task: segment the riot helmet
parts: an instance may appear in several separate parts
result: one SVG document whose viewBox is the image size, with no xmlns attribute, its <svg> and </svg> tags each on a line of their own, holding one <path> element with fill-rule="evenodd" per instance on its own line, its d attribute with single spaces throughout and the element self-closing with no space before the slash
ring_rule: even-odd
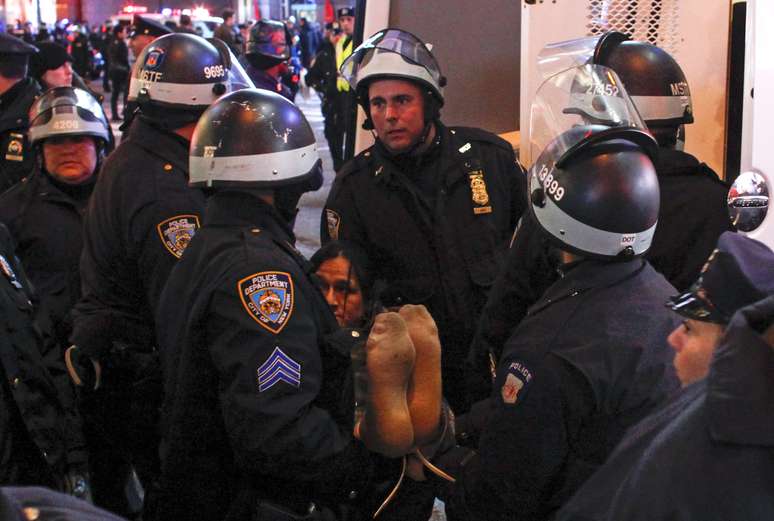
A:
<svg viewBox="0 0 774 521">
<path fill-rule="evenodd" d="M 388 28 L 374 34 L 360 45 L 342 64 L 340 72 L 356 93 L 358 102 L 364 109 L 367 117 L 366 128 L 373 128 L 370 122 L 370 111 L 368 99 L 368 87 L 371 82 L 378 79 L 396 79 L 410 81 L 419 85 L 425 94 L 426 122 L 438 118 L 438 113 L 444 102 L 443 89 L 446 84 L 446 78 L 442 75 L 437 61 L 431 52 L 431 47 L 412 34 L 402 30 Z"/>
<path fill-rule="evenodd" d="M 71 87 L 57 87 L 48 90 L 44 94 L 37 98 L 30 109 L 29 116 L 30 124 L 28 133 L 30 141 L 33 146 L 40 145 L 44 139 L 56 136 L 90 136 L 94 138 L 105 148 L 111 142 L 108 123 L 101 105 L 92 95 L 82 89 Z"/>
<path fill-rule="evenodd" d="M 171 128 L 175 128 L 197 121 L 202 112 L 221 95 L 239 89 L 253 86 L 247 75 L 226 44 L 217 39 L 206 40 L 198 36 L 185 33 L 173 33 L 159 37 L 148 45 L 137 59 L 132 71 L 128 100 L 137 102 L 143 115 Z"/>
<path fill-rule="evenodd" d="M 530 135 L 536 160 L 529 172 L 530 211 L 538 225 L 558 248 L 584 256 L 605 259 L 628 259 L 645 254 L 650 246 L 658 218 L 659 204 L 659 188 L 653 161 L 658 148 L 656 142 L 646 129 L 620 80 L 611 69 L 597 65 L 584 65 L 557 73 L 545 81 L 538 91 L 530 119 Z"/>
<path fill-rule="evenodd" d="M 259 20 L 252 26 L 246 48 L 245 56 L 249 63 L 258 69 L 265 70 L 289 59 L 292 40 L 289 30 L 282 22 L 275 20 Z"/>
<path fill-rule="evenodd" d="M 598 64 L 614 70 L 625 86 L 638 111 L 650 130 L 662 141 L 661 132 L 667 132 L 671 141 L 675 139 L 675 132 L 681 125 L 693 123 L 693 111 L 690 92 L 686 78 L 681 68 L 668 52 L 658 47 L 644 42 L 631 40 L 623 33 L 612 31 L 599 36 L 577 39 L 548 45 L 541 52 L 538 59 L 539 68 L 545 77 L 550 77 L 562 69 L 568 69 L 584 64 Z"/>
<path fill-rule="evenodd" d="M 244 89 L 223 97 L 205 111 L 195 128 L 191 142 L 189 160 L 191 185 L 199 187 L 222 187 L 227 186 L 265 188 L 277 188 L 301 183 L 319 174 L 321 166 L 313 131 L 300 109 L 281 95 L 263 89 Z"/>
</svg>

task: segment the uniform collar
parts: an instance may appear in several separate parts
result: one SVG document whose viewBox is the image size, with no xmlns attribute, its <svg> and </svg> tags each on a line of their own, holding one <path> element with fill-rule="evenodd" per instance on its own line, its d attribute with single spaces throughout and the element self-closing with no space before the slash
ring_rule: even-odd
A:
<svg viewBox="0 0 774 521">
<path fill-rule="evenodd" d="M 542 297 L 528 310 L 528 315 L 535 314 L 557 302 L 569 297 L 573 297 L 593 289 L 613 286 L 624 280 L 637 274 L 645 268 L 647 262 L 640 258 L 622 262 L 615 262 L 590 259 L 586 259 L 578 263 L 561 278 L 548 288 Z"/>
<path fill-rule="evenodd" d="M 295 237 L 292 231 L 279 215 L 274 207 L 260 199 L 257 195 L 248 192 L 235 190 L 217 192 L 208 199 L 204 220 L 205 226 L 242 227 L 254 227 L 270 233 L 274 238 L 287 243 L 292 247 L 295 242 Z"/>
<path fill-rule="evenodd" d="M 143 148 L 149 153 L 158 157 L 163 161 L 170 163 L 187 174 L 189 170 L 188 161 L 189 141 L 170 131 L 159 128 L 140 115 L 134 119 L 130 127 L 128 139 L 133 143 Z"/>
<path fill-rule="evenodd" d="M 429 163 L 436 162 L 441 181 L 445 187 L 449 187 L 470 172 L 479 168 L 478 160 L 473 153 L 473 144 L 460 140 L 455 132 L 436 120 L 434 124 L 436 129 L 436 138 L 430 148 L 422 154 L 423 158 L 417 160 L 418 169 L 425 169 Z M 398 172 L 405 176 L 401 162 L 397 162 L 392 159 L 383 144 L 378 140 L 372 149 L 373 154 L 377 159 L 373 172 L 378 182 L 392 183 Z"/>
<path fill-rule="evenodd" d="M 726 443 L 774 447 L 774 373 L 774 351 L 749 324 L 743 313 L 737 313 L 731 320 L 724 337 L 714 356 L 708 379 L 707 404 L 709 418 L 710 432 L 714 440 Z"/>
</svg>

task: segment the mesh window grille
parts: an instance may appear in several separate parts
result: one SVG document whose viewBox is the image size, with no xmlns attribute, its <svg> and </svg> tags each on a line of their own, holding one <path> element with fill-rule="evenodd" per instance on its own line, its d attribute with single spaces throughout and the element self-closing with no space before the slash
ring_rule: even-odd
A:
<svg viewBox="0 0 774 521">
<path fill-rule="evenodd" d="M 611 30 L 615 30 L 626 34 L 635 40 L 645 41 L 658 46 L 673 54 L 680 45 L 678 0 L 588 0 L 587 26 L 588 36 L 595 36 Z"/>
</svg>

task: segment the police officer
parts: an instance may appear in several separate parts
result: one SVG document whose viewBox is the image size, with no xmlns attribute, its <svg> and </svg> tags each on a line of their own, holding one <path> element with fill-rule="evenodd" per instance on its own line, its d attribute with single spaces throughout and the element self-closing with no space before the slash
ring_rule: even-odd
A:
<svg viewBox="0 0 774 521">
<path fill-rule="evenodd" d="M 335 96 L 332 97 L 333 110 L 339 117 L 333 119 L 334 127 L 332 135 L 334 139 L 330 148 L 335 170 L 338 172 L 344 162 L 346 128 L 348 119 L 356 110 L 355 100 L 350 90 L 350 85 L 346 78 L 338 77 L 336 83 Z M 353 38 L 355 23 L 355 10 L 351 7 L 343 7 L 338 10 L 338 21 L 342 34 L 335 44 L 335 62 L 337 71 L 341 68 L 344 62 L 351 56 L 354 47 Z M 347 139 L 354 139 L 354 136 L 346 136 Z"/>
<path fill-rule="evenodd" d="M 75 409 L 72 390 L 62 363 L 61 352 L 44 336 L 49 330 L 45 317 L 38 314 L 33 304 L 35 298 L 28 280 L 14 252 L 13 241 L 6 227 L 0 224 L 0 329 L 0 364 L 3 376 L 0 386 L 0 485 L 39 485 L 88 498 L 87 454 L 81 431 L 80 420 Z"/>
<path fill-rule="evenodd" d="M 153 317 L 161 291 L 172 268 L 199 227 L 205 199 L 200 190 L 188 186 L 188 144 L 198 117 L 214 100 L 227 91 L 249 84 L 242 69 L 224 45 L 214 45 L 198 36 L 176 33 L 161 37 L 146 47 L 133 71 L 129 97 L 139 105 L 139 115 L 132 124 L 126 138 L 105 162 L 91 200 L 84 229 L 84 249 L 80 266 L 83 295 L 76 307 L 71 347 L 66 354 L 74 382 L 88 390 L 100 386 L 99 374 L 94 371 L 106 364 L 101 392 L 94 399 L 111 412 L 103 427 L 117 448 L 113 451 L 135 464 L 144 486 L 149 487 L 158 471 L 156 433 L 156 420 L 161 391 Z"/>
<path fill-rule="evenodd" d="M 425 304 L 438 325 L 444 351 L 443 364 L 444 393 L 456 411 L 465 410 L 469 406 L 462 383 L 463 361 L 469 347 L 475 323 L 495 275 L 499 271 L 512 232 L 526 205 L 524 176 L 508 143 L 483 130 L 463 127 L 448 128 L 439 120 L 445 81 L 434 58 L 422 41 L 402 30 L 388 29 L 378 33 L 357 49 L 343 69 L 368 117 L 365 125 L 376 130 L 376 143 L 349 162 L 338 174 L 323 211 L 322 239 L 345 239 L 361 244 L 376 268 L 375 278 L 385 280 L 389 290 L 381 296 L 387 306 L 405 303 Z"/>
<path fill-rule="evenodd" d="M 771 275 L 774 268 L 774 253 L 763 244 L 739 234 L 726 232 L 721 237 L 700 278 L 690 291 L 671 301 L 671 307 L 687 320 L 671 335 L 683 337 L 677 343 L 670 339 L 676 350 L 675 366 L 686 388 L 682 393 L 630 430 L 607 461 L 560 512 L 557 518 L 563 521 L 674 519 L 766 519 L 774 516 L 774 494 L 770 485 L 774 470 L 774 418 L 771 413 L 774 393 L 774 286 Z"/>
<path fill-rule="evenodd" d="M 4 191 L 30 172 L 33 165 L 32 154 L 25 136 L 28 124 L 28 111 L 34 99 L 40 92 L 40 88 L 35 80 L 27 76 L 27 68 L 29 56 L 37 52 L 36 48 L 7 33 L 0 33 L 0 155 L 0 191 Z"/>
<path fill-rule="evenodd" d="M 164 35 L 172 33 L 171 29 L 154 20 L 143 17 L 139 15 L 135 15 L 132 20 L 132 23 L 130 31 L 129 48 L 132 54 L 133 62 L 137 61 L 142 52 L 151 42 Z M 123 117 L 125 122 L 121 127 L 122 132 L 127 130 L 137 109 L 137 105 L 135 101 L 125 98 L 125 105 L 123 113 Z M 131 76 L 127 70 L 126 81 L 130 82 L 125 91 L 128 93 L 131 82 Z M 114 120 L 118 112 L 113 111 L 112 116 Z M 114 49 L 118 52 L 123 52 L 119 45 L 119 49 Z"/>
<path fill-rule="evenodd" d="M 677 387 L 671 352 L 665 340 L 678 321 L 662 304 L 675 289 L 642 258 L 650 246 L 658 215 L 658 184 L 652 161 L 656 146 L 649 134 L 631 127 L 612 128 L 580 125 L 560 135 L 542 153 L 530 171 L 530 212 L 541 231 L 559 251 L 562 276 L 532 307 L 507 342 L 497 368 L 487 418 L 476 454 L 467 455 L 450 468 L 457 481 L 453 491 L 444 493 L 449 520 L 504 519 L 521 520 L 546 519 L 600 466 L 625 431 L 666 399 Z"/>
<path fill-rule="evenodd" d="M 287 69 L 287 62 L 290 58 L 292 42 L 290 32 L 282 22 L 275 20 L 262 20 L 257 21 L 250 30 L 250 34 L 243 60 L 246 62 L 246 70 L 255 87 L 272 91 L 278 93 L 292 101 L 292 95 L 290 90 L 282 81 L 281 76 Z"/>
<path fill-rule="evenodd" d="M 660 189 L 660 207 L 659 222 L 651 248 L 645 258 L 678 289 L 684 290 L 696 279 L 705 260 L 713 249 L 721 233 L 731 229 L 727 215 L 726 199 L 728 188 L 709 167 L 681 149 L 684 126 L 694 121 L 690 92 L 684 73 L 674 59 L 665 51 L 648 43 L 630 40 L 622 33 L 613 32 L 591 39 L 592 45 L 578 44 L 579 40 L 551 45 L 557 54 L 571 55 L 570 48 L 577 45 L 595 50 L 588 58 L 588 62 L 608 67 L 618 74 L 649 130 L 660 145 L 655 163 Z M 496 359 L 505 340 L 524 315 L 526 310 L 556 277 L 550 262 L 540 252 L 542 240 L 528 230 L 533 227 L 528 223 L 519 244 L 515 244 L 508 256 L 507 267 L 501 275 L 485 307 L 470 356 L 469 387 L 480 386 L 480 376 L 485 374 L 490 352 Z"/>
<path fill-rule="evenodd" d="M 160 518 L 196 520 L 239 519 L 329 519 L 342 503 L 356 509 L 372 465 L 365 447 L 352 436 L 353 421 L 352 392 L 346 393 L 352 336 L 348 330 L 339 330 L 334 316 L 311 277 L 309 264 L 294 247 L 292 225 L 300 195 L 321 187 L 322 173 L 313 132 L 300 111 L 285 98 L 264 90 L 248 89 L 223 97 L 201 117 L 191 145 L 191 183 L 211 192 L 203 224 L 168 280 L 157 313 L 165 377 L 163 478 Z M 365 519 L 354 510 L 347 519 Z"/>
<path fill-rule="evenodd" d="M 18 245 L 17 252 L 39 296 L 42 308 L 51 315 L 59 345 L 65 347 L 71 330 L 70 312 L 80 295 L 79 261 L 82 248 L 83 215 L 96 181 L 96 174 L 110 148 L 108 124 L 101 106 L 88 92 L 71 87 L 58 87 L 50 90 L 36 100 L 30 111 L 29 139 L 35 159 L 35 166 L 30 174 L 0 197 L 0 221 L 7 225 Z"/>
<path fill-rule="evenodd" d="M 324 119 L 324 134 L 328 143 L 331 156 L 334 157 L 334 147 L 337 142 L 333 133 L 337 130 L 337 121 L 341 116 L 335 110 L 335 99 L 337 95 L 338 70 L 336 63 L 335 45 L 342 36 L 338 23 L 327 23 L 320 46 L 311 66 L 305 76 L 305 80 L 308 85 L 314 88 L 321 100 L 321 109 Z M 334 165 L 335 170 L 341 167 L 341 156 Z"/>
</svg>

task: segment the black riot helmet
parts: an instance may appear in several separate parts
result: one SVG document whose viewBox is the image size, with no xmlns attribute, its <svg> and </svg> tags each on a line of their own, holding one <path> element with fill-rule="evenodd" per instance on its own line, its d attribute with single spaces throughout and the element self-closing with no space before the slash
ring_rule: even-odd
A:
<svg viewBox="0 0 774 521">
<path fill-rule="evenodd" d="M 631 40 L 624 34 L 617 32 L 608 32 L 601 37 L 594 52 L 593 61 L 598 64 L 607 66 L 616 72 L 625 85 L 628 92 L 646 124 L 661 143 L 663 132 L 673 139 L 676 131 L 681 125 L 693 123 L 694 119 L 690 91 L 686 78 L 681 68 L 668 52 L 656 46 L 644 42 Z"/>
<path fill-rule="evenodd" d="M 321 175 L 321 164 L 313 131 L 300 109 L 281 95 L 262 89 L 244 89 L 223 97 L 206 110 L 198 122 L 192 137 L 189 157 L 190 185 L 200 187 L 247 187 L 263 189 L 275 189 L 304 183 Z"/>
<path fill-rule="evenodd" d="M 373 125 L 370 119 L 370 111 L 368 89 L 371 82 L 380 79 L 395 79 L 409 81 L 418 84 L 424 94 L 426 124 L 438 117 L 440 109 L 444 103 L 443 90 L 446 84 L 446 79 L 441 73 L 440 66 L 431 51 L 431 46 L 412 34 L 402 30 L 389 28 L 377 32 L 361 44 L 342 64 L 340 72 L 356 93 L 358 102 L 363 108 L 367 118 L 363 128 L 372 129 Z"/>
<path fill-rule="evenodd" d="M 292 39 L 289 30 L 281 21 L 273 20 L 259 20 L 251 28 L 245 54 L 249 63 L 258 69 L 265 70 L 289 59 L 291 54 Z"/>
<path fill-rule="evenodd" d="M 221 95 L 238 89 L 254 86 L 225 43 L 217 39 L 206 40 L 198 36 L 185 33 L 172 33 L 157 38 L 146 47 L 137 59 L 132 71 L 128 100 L 137 102 L 143 115 L 170 128 L 176 128 L 197 121 L 202 112 Z"/>
<path fill-rule="evenodd" d="M 658 219 L 659 205 L 659 187 L 653 162 L 657 146 L 651 135 L 641 129 L 595 125 L 585 125 L 572 128 L 556 138 L 545 148 L 529 172 L 530 210 L 540 227 L 559 248 L 585 257 L 624 260 L 643 255 L 649 250 Z"/>
</svg>

